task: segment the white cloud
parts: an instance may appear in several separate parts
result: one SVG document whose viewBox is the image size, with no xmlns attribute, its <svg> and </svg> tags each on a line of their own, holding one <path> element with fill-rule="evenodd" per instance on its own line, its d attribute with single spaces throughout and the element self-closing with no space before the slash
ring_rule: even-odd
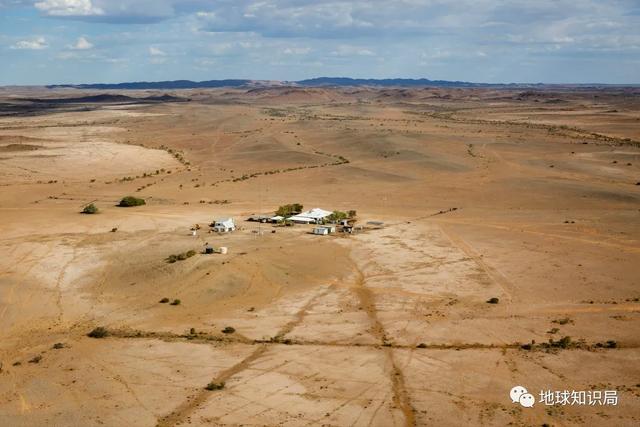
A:
<svg viewBox="0 0 640 427">
<path fill-rule="evenodd" d="M 104 10 L 93 5 L 91 0 L 45 0 L 34 3 L 36 8 L 51 16 L 89 16 L 104 15 Z"/>
<path fill-rule="evenodd" d="M 371 50 L 367 48 L 357 46 L 345 45 L 339 45 L 331 54 L 335 56 L 375 56 L 376 54 Z"/>
<path fill-rule="evenodd" d="M 87 50 L 91 49 L 95 46 L 84 37 L 79 37 L 76 42 L 76 43 L 68 47 L 71 49 L 76 50 Z"/>
<path fill-rule="evenodd" d="M 40 50 L 48 48 L 48 45 L 44 37 L 35 37 L 29 40 L 21 40 L 15 43 L 10 49 L 27 50 Z"/>
<path fill-rule="evenodd" d="M 153 46 L 149 47 L 149 54 L 152 56 L 158 57 L 162 57 L 167 55 L 165 52 L 158 48 Z"/>
<path fill-rule="evenodd" d="M 311 48 L 307 47 L 288 47 L 283 50 L 283 54 L 290 55 L 305 55 L 311 52 Z"/>
</svg>

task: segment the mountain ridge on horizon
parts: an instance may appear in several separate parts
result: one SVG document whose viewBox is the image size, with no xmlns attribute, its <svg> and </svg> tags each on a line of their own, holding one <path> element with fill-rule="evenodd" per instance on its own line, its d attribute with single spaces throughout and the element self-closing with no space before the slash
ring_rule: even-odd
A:
<svg viewBox="0 0 640 427">
<path fill-rule="evenodd" d="M 294 81 L 261 80 L 249 79 L 226 79 L 199 81 L 185 80 L 175 80 L 150 82 L 146 81 L 113 83 L 67 84 L 45 85 L 47 89 L 66 88 L 84 89 L 131 90 L 158 89 L 196 89 L 203 88 L 272 86 L 325 87 L 355 87 L 362 86 L 385 87 L 424 87 L 481 88 L 485 87 L 504 88 L 519 88 L 553 86 L 591 87 L 596 86 L 608 86 L 631 87 L 638 85 L 605 84 L 597 83 L 580 84 L 526 83 L 476 83 L 463 81 L 433 80 L 425 78 L 414 79 L 408 78 L 368 79 L 344 77 L 318 77 Z"/>
</svg>

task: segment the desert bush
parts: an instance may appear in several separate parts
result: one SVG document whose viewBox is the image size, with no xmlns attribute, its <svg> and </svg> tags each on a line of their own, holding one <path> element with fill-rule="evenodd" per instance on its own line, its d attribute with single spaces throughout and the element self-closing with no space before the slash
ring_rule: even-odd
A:
<svg viewBox="0 0 640 427">
<path fill-rule="evenodd" d="M 169 263 L 174 263 L 178 261 L 182 261 L 187 259 L 196 255 L 198 253 L 194 250 L 190 250 L 186 252 L 185 252 L 175 255 L 171 255 L 166 258 L 166 262 Z"/>
<path fill-rule="evenodd" d="M 144 199 L 138 198 L 131 196 L 127 196 L 122 199 L 118 205 L 120 207 L 131 207 L 145 205 L 146 203 Z"/>
<path fill-rule="evenodd" d="M 176 306 L 181 304 L 181 300 L 179 299 L 175 299 L 169 304 L 175 306 Z"/>
<path fill-rule="evenodd" d="M 231 334 L 235 332 L 235 328 L 234 328 L 230 326 L 226 326 L 222 331 L 222 333 L 229 334 Z"/>
<path fill-rule="evenodd" d="M 597 342 L 596 347 L 601 348 L 611 348 L 609 349 L 617 348 L 617 342 L 614 340 L 609 340 L 605 342 L 607 343 L 598 343 Z"/>
<path fill-rule="evenodd" d="M 217 383 L 213 382 L 211 382 L 204 388 L 207 390 L 211 391 L 222 390 L 225 386 L 225 382 L 221 382 Z"/>
<path fill-rule="evenodd" d="M 165 298 L 163 298 L 158 302 L 161 303 L 168 303 L 170 301 L 169 298 L 163 297 Z"/>
<path fill-rule="evenodd" d="M 88 337 L 95 338 L 103 338 L 108 336 L 109 334 L 107 329 L 103 327 L 97 327 L 88 333 Z"/>
<path fill-rule="evenodd" d="M 92 203 L 85 206 L 82 211 L 83 214 L 94 214 L 98 213 L 98 208 Z"/>
<path fill-rule="evenodd" d="M 561 325 L 565 325 L 573 322 L 569 317 L 565 317 L 565 318 L 553 320 L 552 323 L 558 324 Z"/>
<path fill-rule="evenodd" d="M 52 348 L 55 349 L 63 349 L 65 347 L 64 343 L 55 343 Z"/>
<path fill-rule="evenodd" d="M 571 337 L 567 336 L 566 336 L 562 338 L 556 341 L 555 341 L 551 339 L 549 341 L 549 345 L 552 347 L 558 347 L 564 349 L 568 348 L 571 346 L 572 342 Z"/>
<path fill-rule="evenodd" d="M 41 355 L 37 355 L 28 361 L 30 363 L 36 364 L 40 362 L 42 360 L 42 356 Z"/>
<path fill-rule="evenodd" d="M 499 302 L 499 298 L 495 297 L 493 297 L 486 301 L 486 302 L 490 304 L 498 304 Z"/>
</svg>

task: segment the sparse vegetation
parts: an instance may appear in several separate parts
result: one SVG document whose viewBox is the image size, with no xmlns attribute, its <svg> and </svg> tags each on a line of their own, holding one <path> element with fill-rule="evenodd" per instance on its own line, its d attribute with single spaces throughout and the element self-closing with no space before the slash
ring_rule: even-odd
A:
<svg viewBox="0 0 640 427">
<path fill-rule="evenodd" d="M 175 306 L 177 306 L 181 304 L 181 300 L 179 299 L 174 299 L 170 304 L 170 305 Z"/>
<path fill-rule="evenodd" d="M 169 298 L 163 297 L 165 298 L 163 298 L 158 302 L 164 304 L 169 302 L 170 301 Z"/>
<path fill-rule="evenodd" d="M 52 348 L 55 349 L 61 349 L 65 348 L 65 344 L 63 343 L 55 343 Z"/>
<path fill-rule="evenodd" d="M 564 317 L 566 318 L 557 319 L 552 321 L 552 323 L 558 324 L 561 325 L 572 324 L 574 323 L 573 320 L 568 317 Z"/>
<path fill-rule="evenodd" d="M 230 326 L 226 326 L 222 331 L 222 333 L 226 334 L 230 334 L 235 333 L 235 328 L 234 328 Z"/>
<path fill-rule="evenodd" d="M 28 361 L 28 363 L 37 364 L 42 360 L 42 356 L 41 355 L 37 355 Z"/>
<path fill-rule="evenodd" d="M 146 203 L 144 199 L 138 198 L 131 196 L 127 196 L 122 199 L 121 200 L 118 205 L 120 207 L 132 207 L 139 206 L 147 204 Z"/>
<path fill-rule="evenodd" d="M 499 302 L 499 298 L 495 297 L 493 297 L 486 301 L 489 304 L 498 304 Z"/>
<path fill-rule="evenodd" d="M 85 214 L 94 214 L 98 213 L 99 210 L 98 209 L 93 203 L 90 203 L 83 208 L 82 213 Z"/>
<path fill-rule="evenodd" d="M 95 328 L 87 334 L 89 336 L 88 337 L 100 339 L 98 338 L 104 338 L 108 336 L 109 334 L 107 329 L 103 327 L 100 326 Z"/>
<path fill-rule="evenodd" d="M 215 391 L 224 389 L 225 385 L 225 382 L 221 382 L 217 383 L 215 382 L 211 382 L 204 388 L 207 390 L 211 391 Z"/>
<path fill-rule="evenodd" d="M 166 262 L 169 263 L 174 263 L 178 261 L 182 261 L 192 257 L 196 255 L 198 253 L 194 250 L 189 250 L 189 251 L 175 255 L 170 255 L 170 256 L 166 258 Z"/>
</svg>

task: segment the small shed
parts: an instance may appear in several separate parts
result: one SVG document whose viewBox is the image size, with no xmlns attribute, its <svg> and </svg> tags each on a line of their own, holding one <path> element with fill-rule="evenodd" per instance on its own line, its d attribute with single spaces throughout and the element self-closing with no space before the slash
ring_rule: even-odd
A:
<svg viewBox="0 0 640 427">
<path fill-rule="evenodd" d="M 329 229 L 326 227 L 314 227 L 313 230 L 313 234 L 320 235 L 328 235 L 329 233 Z"/>
</svg>

